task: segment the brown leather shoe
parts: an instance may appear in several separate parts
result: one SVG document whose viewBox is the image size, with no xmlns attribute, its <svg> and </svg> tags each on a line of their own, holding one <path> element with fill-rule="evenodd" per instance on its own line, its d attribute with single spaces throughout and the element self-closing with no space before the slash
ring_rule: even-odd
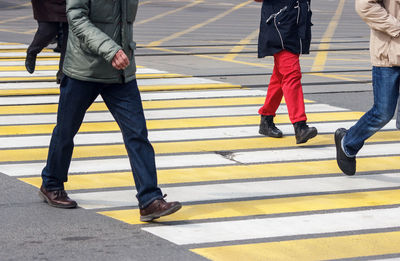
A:
<svg viewBox="0 0 400 261">
<path fill-rule="evenodd" d="M 167 202 L 163 199 L 158 199 L 153 201 L 150 205 L 145 208 L 140 210 L 140 221 L 145 222 L 149 222 L 162 216 L 170 215 L 170 214 L 174 213 L 179 210 L 182 206 L 180 202 Z"/>
<path fill-rule="evenodd" d="M 67 194 L 65 190 L 62 190 L 48 191 L 42 186 L 39 191 L 39 196 L 46 202 L 51 206 L 61 208 L 73 208 L 77 207 L 77 205 L 76 201 L 70 199 Z"/>
</svg>

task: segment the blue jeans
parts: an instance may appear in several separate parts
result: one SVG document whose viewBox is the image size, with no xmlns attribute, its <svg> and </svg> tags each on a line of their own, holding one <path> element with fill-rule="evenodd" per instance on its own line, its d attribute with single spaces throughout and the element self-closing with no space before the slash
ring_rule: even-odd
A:
<svg viewBox="0 0 400 261">
<path fill-rule="evenodd" d="M 128 154 L 137 191 L 137 198 L 139 202 L 139 207 L 143 208 L 147 206 L 156 199 L 162 198 L 162 194 L 157 185 L 157 176 L 155 164 L 155 156 L 153 148 L 148 139 L 148 134 L 142 106 L 141 99 L 136 80 L 123 84 L 106 84 L 81 81 L 65 76 L 62 81 L 60 87 L 60 96 L 57 117 L 57 123 L 53 131 L 49 149 L 47 163 L 42 172 L 43 185 L 48 191 L 64 189 L 64 184 L 67 180 L 67 176 L 72 156 L 74 146 L 73 139 L 81 125 L 86 111 L 95 100 L 98 95 L 101 95 L 105 103 L 122 131 L 123 138 Z"/>
<path fill-rule="evenodd" d="M 374 105 L 367 113 L 363 115 L 355 125 L 349 129 L 342 141 L 342 146 L 347 156 L 355 156 L 362 147 L 365 141 L 389 122 L 394 116 L 399 95 L 400 79 L 400 67 L 373 67 L 372 73 L 373 81 Z"/>
</svg>

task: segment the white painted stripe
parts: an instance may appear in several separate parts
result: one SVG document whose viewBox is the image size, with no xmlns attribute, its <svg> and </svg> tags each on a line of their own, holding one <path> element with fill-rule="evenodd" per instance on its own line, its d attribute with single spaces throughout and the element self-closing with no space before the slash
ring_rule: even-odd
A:
<svg viewBox="0 0 400 261">
<path fill-rule="evenodd" d="M 174 78 L 154 79 L 140 79 L 138 80 L 138 84 L 139 86 L 158 85 L 173 85 L 194 84 L 222 84 L 223 82 L 208 79 L 195 77 L 189 77 L 185 78 Z"/>
<path fill-rule="evenodd" d="M 318 160 L 330 159 L 336 157 L 336 152 L 334 147 L 302 147 L 297 149 L 279 150 L 264 150 L 244 152 L 237 152 L 230 156 L 234 160 L 235 160 L 244 164 L 257 163 L 282 162 L 291 161 Z M 387 155 L 400 155 L 400 143 L 391 143 L 383 145 L 379 144 L 371 144 L 364 146 L 362 150 L 358 154 L 358 156 L 371 156 L 378 155 L 382 156 Z M 333 134 L 332 137 L 333 140 Z"/>
<path fill-rule="evenodd" d="M 158 168 L 169 168 L 174 167 L 174 168 L 194 166 L 193 167 L 209 166 L 225 164 L 232 165 L 237 163 L 226 159 L 219 155 L 210 153 L 211 154 L 202 154 L 194 156 L 194 154 L 169 156 L 156 156 L 156 164 Z M 92 160 L 72 160 L 70 170 L 69 168 L 69 173 L 82 173 L 91 172 L 114 171 L 130 171 L 131 169 L 128 158 L 123 158 Z M 41 162 L 39 163 L 27 163 L 5 164 L 0 164 L 0 172 L 10 176 L 39 175 L 45 164 L 45 162 Z"/>
<path fill-rule="evenodd" d="M 292 149 L 260 150 L 254 151 L 236 152 L 229 156 L 235 161 L 229 160 L 218 154 L 213 153 L 197 154 L 172 155 L 168 156 L 164 155 L 156 155 L 156 164 L 158 168 L 172 168 L 187 167 L 212 166 L 226 164 L 235 165 L 240 164 L 281 162 L 311 160 L 319 160 L 334 159 L 336 154 L 334 145 L 331 146 L 310 148 L 304 147 L 300 147 Z M 121 171 L 130 171 L 130 166 L 127 158 L 119 158 L 115 159 L 72 160 L 70 173 L 79 173 L 120 170 Z M 14 163 L 10 164 L 0 164 L 0 172 L 11 176 L 34 175 L 38 175 L 43 167 L 44 163 Z M 400 143 L 391 143 L 386 145 L 376 144 L 369 144 L 365 145 L 358 155 L 361 156 L 373 156 L 400 155 Z"/>
<path fill-rule="evenodd" d="M 221 82 L 205 79 L 194 77 L 189 77 L 187 78 L 173 78 L 151 79 L 137 79 L 138 84 L 139 86 L 158 85 L 171 85 L 194 84 L 217 84 L 219 83 L 224 84 Z M 49 88 L 60 88 L 55 82 L 31 82 L 29 83 L 0 83 L 0 89 L 26 89 Z M 172 98 L 176 99 L 183 96 L 184 97 L 185 93 L 181 94 L 177 92 L 165 92 L 166 96 Z M 155 92 L 147 96 L 155 96 L 159 99 L 169 99 L 162 96 L 162 92 Z M 208 97 L 219 97 L 209 91 L 199 92 L 200 93 L 208 93 Z M 265 95 L 265 91 L 255 91 L 261 95 Z M 195 90 L 190 97 L 197 98 Z M 245 93 L 247 90 L 238 90 L 238 93 Z M 250 90 L 250 94 L 245 95 L 247 96 L 254 96 Z M 172 95 L 174 93 L 178 94 L 176 98 Z M 236 97 L 233 93 L 229 97 Z M 219 96 L 224 98 L 226 96 Z M 217 90 L 216 93 L 220 93 Z M 224 91 L 228 93 L 230 91 Z"/>
<path fill-rule="evenodd" d="M 261 90 L 216 90 L 214 91 L 187 91 L 165 92 L 147 92 L 141 93 L 141 97 L 143 101 L 154 100 L 184 99 L 199 98 L 197 99 L 208 98 L 219 98 L 242 97 L 256 97 L 254 96 L 265 97 L 265 91 Z M 45 96 L 13 97 L 0 97 L 0 105 L 13 105 L 36 104 L 41 104 L 58 103 L 59 95 L 47 95 Z M 3 84 L 0 83 L 0 89 L 28 89 L 28 87 L 33 88 L 41 88 L 35 83 L 20 83 L 11 85 L 11 83 Z M 42 88 L 58 88 L 58 86 L 54 83 L 49 82 Z M 96 101 L 102 100 L 100 95 Z"/>
<path fill-rule="evenodd" d="M 168 194 L 168 200 L 186 202 L 207 201 L 239 199 L 257 197 L 274 197 L 327 192 L 340 192 L 352 190 L 360 190 L 393 187 L 398 187 L 400 183 L 400 173 L 393 173 L 391 174 L 381 174 L 369 176 L 356 176 L 349 178 L 347 176 L 306 179 L 280 180 L 249 182 L 203 185 L 175 187 L 169 187 L 163 188 L 163 192 Z M 82 208 L 92 209 L 116 207 L 137 206 L 137 200 L 133 201 L 135 190 L 118 190 L 116 191 L 106 191 L 83 193 L 70 194 L 79 204 Z"/>
<path fill-rule="evenodd" d="M 257 112 L 260 106 L 244 106 L 242 107 L 230 107 L 210 108 L 168 109 L 146 110 L 144 113 L 147 120 L 156 119 L 175 119 L 184 118 L 205 117 L 228 116 L 234 115 L 238 116 L 257 115 Z M 56 113 L 51 114 L 23 115 L 6 115 L 0 116 L 0 125 L 28 124 L 45 123 L 56 123 Z M 84 119 L 85 122 L 102 121 L 112 121 L 114 120 L 110 112 L 87 112 Z M 347 110 L 338 107 L 322 104 L 306 104 L 306 111 L 310 113 L 315 112 L 345 111 Z M 278 114 L 283 113 L 287 113 L 287 108 L 285 105 L 281 105 L 277 111 Z"/>
<path fill-rule="evenodd" d="M 0 77 L 26 77 L 45 76 L 54 76 L 57 71 L 55 70 L 37 70 L 32 74 L 28 73 L 30 72 L 24 71 L 0 71 Z M 142 68 L 138 68 L 136 74 L 163 74 L 168 72 L 152 69 Z"/>
<path fill-rule="evenodd" d="M 261 137 L 258 133 L 258 126 L 244 126 L 246 127 L 238 126 L 234 127 L 215 128 L 197 129 L 167 130 L 159 130 L 149 131 L 149 138 L 151 142 L 174 141 L 196 140 L 209 139 L 233 138 L 250 137 Z M 51 135 L 43 135 L 37 136 L 33 136 L 0 137 L 0 149 L 10 148 L 35 147 L 44 147 L 49 145 Z M 78 133 L 74 140 L 75 145 L 84 145 L 123 143 L 121 134 L 119 133 Z M 332 123 L 317 123 L 311 125 L 318 129 L 319 133 L 333 133 L 338 127 L 338 126 L 346 128 L 353 126 L 356 122 L 334 122 Z M 294 135 L 293 125 L 289 124 L 288 124 L 278 126 L 286 135 Z M 393 120 L 382 129 L 384 130 L 396 130 L 396 124 L 395 120 Z"/>
<path fill-rule="evenodd" d="M 0 52 L 0 58 L 9 58 L 13 57 L 20 58 L 25 58 L 26 56 L 26 52 Z M 59 53 L 53 52 L 49 51 L 51 52 L 42 52 L 37 55 L 37 57 L 52 57 L 56 56 L 59 57 L 60 55 Z"/>
<path fill-rule="evenodd" d="M 0 77 L 38 77 L 38 76 L 42 77 L 53 76 L 55 75 L 57 71 L 56 70 L 44 71 L 46 70 L 40 71 L 41 70 L 37 70 L 32 74 L 28 73 L 30 72 L 24 71 L 0 71 Z"/>
<path fill-rule="evenodd" d="M 59 88 L 59 85 L 54 82 L 28 82 L 24 83 L 0 83 L 0 90 L 10 90 L 27 89 L 31 89 L 50 88 Z M 26 98 L 29 100 L 30 97 Z"/>
<path fill-rule="evenodd" d="M 216 242 L 242 240 L 261 238 L 267 238 L 325 233 L 334 233 L 348 231 L 398 227 L 398 218 L 400 214 L 400 208 L 392 208 L 390 209 L 383 209 L 324 214 L 320 214 L 301 216 L 255 219 L 239 221 L 218 222 L 181 225 L 174 225 L 151 227 L 145 227 L 144 230 L 154 234 L 178 245 L 207 243 Z"/>
<path fill-rule="evenodd" d="M 0 105 L 31 105 L 52 104 L 58 104 L 59 100 L 59 95 L 47 95 L 43 96 L 28 96 L 30 97 L 22 96 L 16 96 L 0 97 Z M 95 100 L 98 101 L 102 101 L 101 96 L 100 96 Z M 24 84 L 25 83 L 20 84 L 23 86 Z"/>
<path fill-rule="evenodd" d="M 5 45 L 0 45 L 0 50 L 4 50 L 17 49 L 26 49 L 30 46 L 23 44 L 9 44 Z"/>
</svg>

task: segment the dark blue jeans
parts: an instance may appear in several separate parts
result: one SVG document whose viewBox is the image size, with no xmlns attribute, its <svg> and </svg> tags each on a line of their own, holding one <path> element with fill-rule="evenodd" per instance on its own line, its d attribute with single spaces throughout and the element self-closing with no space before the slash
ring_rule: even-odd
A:
<svg viewBox="0 0 400 261">
<path fill-rule="evenodd" d="M 342 141 L 343 148 L 347 156 L 355 156 L 362 147 L 365 141 L 389 122 L 394 116 L 399 95 L 400 79 L 400 67 L 373 67 L 372 73 L 373 81 L 374 105 L 367 113 L 363 115 L 355 125 L 349 129 Z"/>
<path fill-rule="evenodd" d="M 137 191 L 137 196 L 140 208 L 144 208 L 156 199 L 162 198 L 162 194 L 157 185 L 157 177 L 155 163 L 155 156 L 153 148 L 148 139 L 148 134 L 142 106 L 141 99 L 136 80 L 123 84 L 106 84 L 81 81 L 64 76 L 60 86 L 60 95 L 57 118 L 57 123 L 53 131 L 49 149 L 47 163 L 42 172 L 43 185 L 48 191 L 64 189 L 64 184 L 67 180 L 67 176 L 74 146 L 73 139 L 80 127 L 87 110 L 94 101 L 98 95 L 101 95 L 108 108 L 121 129 L 125 145 L 129 158 Z"/>
</svg>

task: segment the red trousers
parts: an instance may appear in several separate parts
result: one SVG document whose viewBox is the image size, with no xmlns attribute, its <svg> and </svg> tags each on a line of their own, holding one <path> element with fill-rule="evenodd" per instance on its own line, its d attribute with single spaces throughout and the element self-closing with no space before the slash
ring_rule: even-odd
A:
<svg viewBox="0 0 400 261">
<path fill-rule="evenodd" d="M 306 121 L 307 119 L 305 112 L 304 100 L 301 82 L 301 77 L 302 77 L 299 59 L 299 55 L 284 50 L 274 55 L 274 67 L 268 88 L 265 102 L 258 112 L 262 115 L 270 115 L 275 116 L 282 99 L 284 96 L 288 111 L 288 112 L 291 123 L 295 123 L 301 121 Z"/>
</svg>

